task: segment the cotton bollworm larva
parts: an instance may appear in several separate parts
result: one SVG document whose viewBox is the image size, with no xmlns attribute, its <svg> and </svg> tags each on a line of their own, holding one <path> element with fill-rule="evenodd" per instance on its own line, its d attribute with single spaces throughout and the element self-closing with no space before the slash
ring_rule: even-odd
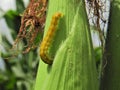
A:
<svg viewBox="0 0 120 90">
<path fill-rule="evenodd" d="M 43 39 L 43 40 L 40 46 L 40 56 L 43 61 L 48 64 L 51 65 L 53 62 L 52 58 L 49 56 L 47 52 L 49 47 L 51 44 L 53 40 L 55 33 L 57 29 L 57 27 L 59 20 L 63 15 L 62 13 L 55 13 L 52 17 L 52 19 L 48 30 L 44 38 Z"/>
</svg>

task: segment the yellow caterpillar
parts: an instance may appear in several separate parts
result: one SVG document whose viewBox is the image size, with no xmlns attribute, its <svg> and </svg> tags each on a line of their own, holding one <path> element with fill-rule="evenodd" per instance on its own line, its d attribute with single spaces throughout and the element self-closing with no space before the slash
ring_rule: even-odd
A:
<svg viewBox="0 0 120 90">
<path fill-rule="evenodd" d="M 52 41 L 53 38 L 57 29 L 58 22 L 59 20 L 63 15 L 64 14 L 57 12 L 59 13 L 55 13 L 52 17 L 52 19 L 50 25 L 50 26 L 45 37 L 44 37 L 40 47 L 40 56 L 42 60 L 46 63 L 51 65 L 53 61 L 51 57 L 49 56 L 47 52 L 50 45 L 51 45 Z"/>
</svg>

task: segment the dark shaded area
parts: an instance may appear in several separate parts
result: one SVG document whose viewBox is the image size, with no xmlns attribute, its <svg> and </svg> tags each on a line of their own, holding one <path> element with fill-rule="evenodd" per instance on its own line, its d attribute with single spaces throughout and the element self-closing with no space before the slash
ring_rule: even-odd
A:
<svg viewBox="0 0 120 90">
<path fill-rule="evenodd" d="M 104 69 L 102 78 L 101 83 L 100 89 L 103 90 L 120 90 L 120 77 L 119 79 L 120 73 L 120 54 L 119 56 L 120 52 L 120 24 L 119 26 L 120 22 L 120 12 L 119 3 L 114 0 L 111 4 L 110 14 L 109 21 L 108 30 L 106 44 L 104 58 L 103 64 L 104 66 L 107 61 L 107 63 Z"/>
<path fill-rule="evenodd" d="M 20 14 L 15 11 L 11 10 L 9 10 L 4 16 L 4 17 L 9 28 L 15 30 L 17 34 L 19 31 L 21 19 L 20 15 L 18 15 Z"/>
</svg>

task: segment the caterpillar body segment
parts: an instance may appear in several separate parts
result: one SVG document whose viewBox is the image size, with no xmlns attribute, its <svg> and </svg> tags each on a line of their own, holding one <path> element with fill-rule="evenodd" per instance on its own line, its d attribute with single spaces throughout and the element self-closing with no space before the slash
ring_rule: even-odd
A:
<svg viewBox="0 0 120 90">
<path fill-rule="evenodd" d="M 56 32 L 58 23 L 60 18 L 64 15 L 63 14 L 58 12 L 59 13 L 55 13 L 52 17 L 52 19 L 49 27 L 47 33 L 43 39 L 43 40 L 40 46 L 40 56 L 43 61 L 44 62 L 50 65 L 53 63 L 53 59 L 49 56 L 51 55 L 48 55 L 48 50 L 50 46 L 51 45 Z"/>
</svg>

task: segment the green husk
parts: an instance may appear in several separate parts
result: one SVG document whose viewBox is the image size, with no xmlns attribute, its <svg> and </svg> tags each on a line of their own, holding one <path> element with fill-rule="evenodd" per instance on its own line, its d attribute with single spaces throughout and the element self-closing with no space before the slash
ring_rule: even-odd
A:
<svg viewBox="0 0 120 90">
<path fill-rule="evenodd" d="M 51 49 L 52 55 L 56 54 L 54 59 L 52 67 L 47 65 L 41 61 L 40 62 L 37 77 L 36 81 L 35 90 L 98 90 L 98 83 L 97 74 L 94 56 L 93 55 L 93 47 L 92 47 L 90 34 L 89 27 L 86 14 L 84 3 L 80 0 L 65 0 L 64 2 L 61 0 L 50 0 L 49 3 L 49 7 L 47 19 L 46 24 L 45 31 L 47 31 L 48 27 L 49 26 L 51 17 L 54 12 L 61 12 L 65 15 L 64 16 L 60 21 L 58 28 L 58 32 L 57 32 L 53 43 Z M 56 8 L 52 8 L 56 6 Z"/>
</svg>

